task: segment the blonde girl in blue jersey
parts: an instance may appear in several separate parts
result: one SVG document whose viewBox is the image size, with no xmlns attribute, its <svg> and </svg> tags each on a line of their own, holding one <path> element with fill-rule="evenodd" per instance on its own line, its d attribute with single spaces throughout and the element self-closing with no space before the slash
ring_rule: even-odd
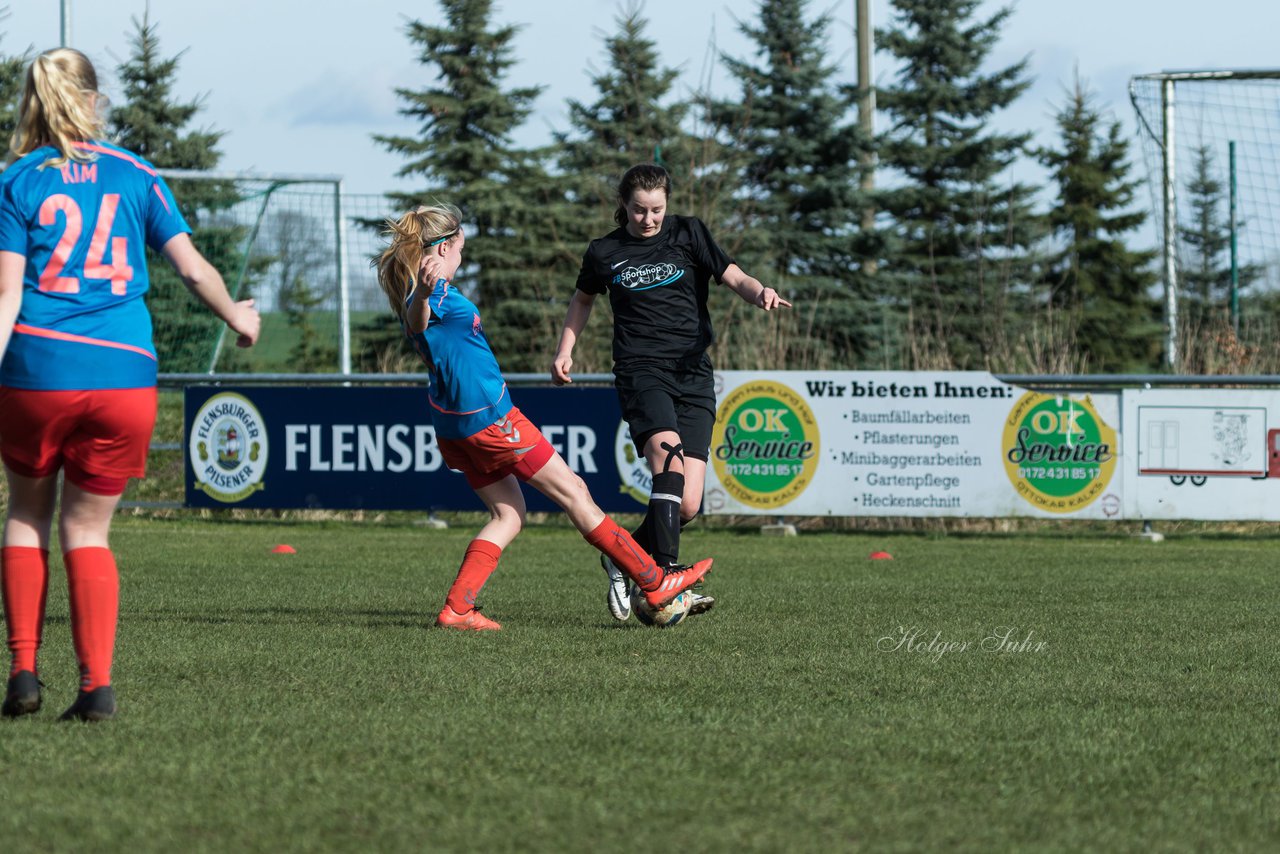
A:
<svg viewBox="0 0 1280 854">
<path fill-rule="evenodd" d="M 461 472 L 490 511 L 490 518 L 470 544 L 436 621 L 437 626 L 467 630 L 498 630 L 501 625 L 480 613 L 475 601 L 506 548 L 523 527 L 526 507 L 520 483 L 527 482 L 560 506 L 583 537 L 637 583 L 651 605 L 658 608 L 701 579 L 713 562 L 708 558 L 690 567 L 664 571 L 593 500 L 586 485 L 513 403 L 487 339 L 477 307 L 451 282 L 461 264 L 466 238 L 459 211 L 449 206 L 420 207 L 386 223 L 387 248 L 374 260 L 380 284 L 404 332 L 429 370 L 428 405 L 442 457 L 450 468 Z"/>
<path fill-rule="evenodd" d="M 45 614 L 52 520 L 58 507 L 58 472 L 64 473 L 58 532 L 68 583 L 73 641 L 80 670 L 79 692 L 62 720 L 107 720 L 117 712 L 111 673 L 118 609 L 119 573 L 108 539 L 111 518 L 130 477 L 142 477 L 156 413 L 156 358 L 145 296 L 148 286 L 145 247 L 161 252 L 191 291 L 238 335 L 238 346 L 252 346 L 259 334 L 259 317 L 251 300 L 233 302 L 220 275 L 194 247 L 188 227 L 163 180 L 147 161 L 106 141 L 96 72 L 86 56 L 72 49 L 60 48 L 41 53 L 28 67 L 9 164 L 0 177 L 0 446 L 9 492 L 0 568 L 11 668 L 1 713 L 11 718 L 39 711 L 43 700 L 36 662 Z"/>
</svg>

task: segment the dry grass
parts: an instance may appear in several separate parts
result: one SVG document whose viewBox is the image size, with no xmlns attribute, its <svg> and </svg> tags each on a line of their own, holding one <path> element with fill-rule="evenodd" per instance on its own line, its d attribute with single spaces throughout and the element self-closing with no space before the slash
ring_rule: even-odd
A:
<svg viewBox="0 0 1280 854">
<path fill-rule="evenodd" d="M 1238 335 L 1224 311 L 1199 324 L 1194 324 L 1184 320 L 1180 331 L 1177 373 L 1211 375 L 1265 375 L 1280 374 L 1280 349 L 1276 343 L 1280 334 L 1280 321 L 1269 315 L 1248 317 L 1242 323 Z"/>
</svg>

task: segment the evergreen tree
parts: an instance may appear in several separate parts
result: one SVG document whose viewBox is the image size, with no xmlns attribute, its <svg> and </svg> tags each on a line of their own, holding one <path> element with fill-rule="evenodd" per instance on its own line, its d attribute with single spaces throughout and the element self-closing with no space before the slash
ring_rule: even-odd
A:
<svg viewBox="0 0 1280 854">
<path fill-rule="evenodd" d="M 647 162 L 658 162 L 670 171 L 677 186 L 694 175 L 694 144 L 682 128 L 690 109 L 688 102 L 665 103 L 680 72 L 659 66 L 655 43 L 644 34 L 648 22 L 641 16 L 639 3 L 633 0 L 616 19 L 617 32 L 604 40 L 609 62 L 607 69 L 591 77 L 599 97 L 590 105 L 571 99 L 568 103 L 569 121 L 574 132 L 554 134 L 559 150 L 558 164 L 571 195 L 575 215 L 582 218 L 581 237 L 597 236 L 601 227 L 611 223 L 616 204 L 616 183 L 629 166 Z"/>
<path fill-rule="evenodd" d="M 1058 200 L 1048 215 L 1049 225 L 1063 247 L 1048 265 L 1048 300 L 1075 321 L 1074 338 L 1090 370 L 1102 372 L 1148 371 L 1156 368 L 1161 346 L 1161 326 L 1157 305 L 1148 294 L 1156 279 L 1152 269 L 1155 251 L 1130 251 L 1124 240 L 1146 221 L 1146 213 L 1133 207 L 1134 194 L 1141 182 L 1129 178 L 1128 142 L 1123 137 L 1119 121 L 1105 118 L 1093 105 L 1094 96 L 1077 80 L 1055 118 L 1060 134 L 1060 149 L 1043 149 L 1038 155 L 1057 183 Z"/>
<path fill-rule="evenodd" d="M 710 119 L 744 156 L 737 169 L 739 191 L 730 223 L 738 239 L 728 246 L 751 274 L 795 298 L 797 315 L 790 320 L 802 323 L 809 333 L 792 336 L 794 350 L 783 357 L 793 365 L 837 364 L 848 368 L 858 363 L 868 340 L 868 278 L 862 274 L 863 263 L 875 252 L 873 236 L 862 234 L 857 226 L 864 203 L 859 190 L 859 155 L 868 147 L 855 118 L 856 90 L 834 83 L 835 67 L 826 62 L 828 14 L 806 21 L 807 0 L 761 0 L 758 23 L 741 22 L 738 28 L 754 42 L 758 64 L 726 55 L 722 58 L 741 90 L 738 98 L 711 104 Z"/>
<path fill-rule="evenodd" d="M 679 71 L 660 67 L 654 42 L 645 36 L 647 22 L 641 15 L 639 2 L 631 2 L 616 19 L 617 31 L 604 39 L 608 67 L 591 78 L 599 96 L 590 105 L 573 99 L 567 102 L 571 131 L 556 133 L 557 159 L 565 203 L 548 211 L 556 215 L 556 237 L 563 250 L 564 262 L 555 277 L 557 292 L 568 299 L 588 242 L 614 228 L 613 215 L 617 205 L 616 185 L 624 172 L 636 163 L 658 162 L 672 173 L 677 199 L 672 209 L 684 213 L 679 204 L 694 178 L 700 149 L 682 128 L 691 108 L 687 101 L 668 102 Z M 577 372 L 608 371 L 611 360 L 610 335 L 607 300 L 596 302 L 596 313 L 607 316 L 593 318 L 574 350 Z"/>
<path fill-rule="evenodd" d="M 6 56 L 0 53 L 0 146 L 7 150 L 9 141 L 17 126 L 18 112 L 18 104 L 24 83 L 25 71 L 29 57 L 25 54 L 16 56 Z M 0 8 L 0 25 L 9 15 L 7 8 Z"/>
<path fill-rule="evenodd" d="M 285 312 L 288 326 L 295 331 L 297 338 L 289 353 L 290 370 L 297 372 L 322 372 L 337 370 L 338 352 L 331 339 L 320 335 L 313 322 L 314 314 L 324 302 L 324 297 L 315 291 L 303 275 L 297 273 L 285 292 L 286 298 L 282 306 Z"/>
<path fill-rule="evenodd" d="M 879 196 L 879 207 L 891 218 L 897 246 L 881 271 L 890 275 L 897 299 L 910 317 L 914 366 L 934 365 L 961 368 L 994 368 L 1011 357 L 1014 319 L 1024 315 L 1018 298 L 1032 285 L 1035 275 L 1032 249 L 1043 234 L 1043 225 L 1030 209 L 1034 189 L 1017 182 L 1004 183 L 1002 175 L 1024 150 L 1030 135 L 998 133 L 989 129 L 990 119 L 1027 89 L 1026 60 L 988 74 L 981 71 L 1011 10 L 1004 8 L 985 20 L 973 22 L 980 0 L 891 0 L 896 14 L 890 27 L 877 30 L 877 42 L 900 67 L 894 84 L 877 92 L 878 107 L 889 116 L 890 127 L 881 140 L 880 164 L 901 177 Z"/>
<path fill-rule="evenodd" d="M 265 246 L 269 248 L 270 276 L 264 277 L 263 286 L 273 287 L 279 307 L 297 338 L 288 355 L 289 370 L 296 372 L 322 372 L 338 370 L 339 355 L 334 336 L 322 336 L 316 325 L 317 315 L 332 321 L 334 304 L 325 294 L 336 294 L 337 286 L 330 266 L 316 263 L 316 259 L 331 255 L 332 249 L 320 235 L 322 230 L 314 218 L 296 211 L 284 210 L 272 217 L 264 230 Z M 330 310 L 321 314 L 322 307 Z"/>
<path fill-rule="evenodd" d="M 493 0 L 441 0 L 442 25 L 410 21 L 405 30 L 423 65 L 435 71 L 435 84 L 421 89 L 400 88 L 395 91 L 402 104 L 399 113 L 422 123 L 416 136 L 374 135 L 378 142 L 409 160 L 396 174 L 426 180 L 421 190 L 388 194 L 403 209 L 437 200 L 453 203 L 462 210 L 469 239 L 464 272 L 474 274 L 460 283 L 483 309 L 492 344 L 505 370 L 543 370 L 546 366 L 552 315 L 545 271 L 555 268 L 555 248 L 543 239 L 539 226 L 541 206 L 556 199 L 538 154 L 516 149 L 511 136 L 529 115 L 540 87 L 501 88 L 514 61 L 512 41 L 519 29 L 513 26 L 491 27 Z"/>
<path fill-rule="evenodd" d="M 221 156 L 216 147 L 223 133 L 210 130 L 185 130 L 202 107 L 199 99 L 187 102 L 175 100 L 173 93 L 180 55 L 163 58 L 156 26 L 145 14 L 141 21 L 135 18 L 128 59 L 117 68 L 124 98 L 111 112 L 110 125 L 117 143 L 145 158 L 158 168 L 204 170 L 215 168 Z M 148 303 L 156 324 L 155 341 L 162 369 L 176 373 L 209 370 L 222 325 L 206 311 L 192 310 L 197 303 L 165 261 L 150 253 L 147 260 L 151 280 Z M 194 230 L 193 243 L 222 274 L 237 299 L 247 298 L 245 287 L 235 288 L 245 261 L 241 247 L 245 229 L 219 221 L 218 214 L 240 200 L 231 181 L 177 180 L 169 182 L 182 213 Z"/>
<path fill-rule="evenodd" d="M 1181 301 L 1186 310 L 1187 327 L 1194 332 L 1202 329 L 1213 317 L 1224 317 L 1229 309 L 1231 282 L 1230 252 L 1231 234 L 1226 212 L 1228 201 L 1226 188 L 1217 173 L 1212 150 L 1203 144 L 1193 150 L 1192 176 L 1186 187 L 1186 199 L 1190 214 L 1190 225 L 1179 226 L 1178 233 L 1183 246 L 1182 259 L 1179 271 Z M 1244 265 L 1237 270 L 1238 288 L 1242 290 L 1262 276 L 1262 268 L 1256 265 Z M 1237 221 L 1237 229 L 1243 228 L 1245 223 Z"/>
</svg>

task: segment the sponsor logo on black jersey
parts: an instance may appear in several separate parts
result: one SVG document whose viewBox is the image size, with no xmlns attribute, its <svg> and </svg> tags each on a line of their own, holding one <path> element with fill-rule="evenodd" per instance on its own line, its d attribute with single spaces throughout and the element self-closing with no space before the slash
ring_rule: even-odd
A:
<svg viewBox="0 0 1280 854">
<path fill-rule="evenodd" d="M 680 279 L 684 274 L 684 270 L 670 263 L 647 264 L 639 267 L 628 267 L 616 275 L 612 280 L 614 284 L 628 290 L 645 290 L 670 284 Z"/>
</svg>

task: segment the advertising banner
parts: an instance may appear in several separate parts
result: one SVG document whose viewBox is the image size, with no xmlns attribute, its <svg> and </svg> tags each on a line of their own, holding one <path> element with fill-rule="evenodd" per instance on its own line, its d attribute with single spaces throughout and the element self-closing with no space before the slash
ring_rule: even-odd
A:
<svg viewBox="0 0 1280 854">
<path fill-rule="evenodd" d="M 1132 461 L 1124 511 L 1126 517 L 1138 519 L 1276 520 L 1280 514 L 1280 391 L 1237 389 L 1136 389 L 1124 391 L 1125 457 Z"/>
<path fill-rule="evenodd" d="M 1122 505 L 1118 428 L 1120 417 L 1119 393 L 1085 395 L 1045 394 L 1009 385 L 984 372 L 725 372 L 717 373 L 717 412 L 705 502 L 707 513 L 864 516 L 936 516 L 1117 518 Z"/>
<path fill-rule="evenodd" d="M 187 507 L 208 507 L 421 510 L 484 510 L 462 476 L 443 465 L 428 411 L 425 387 L 245 387 L 189 386 L 185 391 L 185 466 Z M 649 492 L 647 468 L 630 447 L 613 388 L 512 388 L 513 400 L 587 483 L 598 504 L 610 512 L 644 512 Z M 525 488 L 526 500 L 531 511 L 558 510 L 536 490 Z"/>
<path fill-rule="evenodd" d="M 716 373 L 717 410 L 704 499 L 704 513 L 781 516 L 943 516 L 1129 519 L 1275 520 L 1280 517 L 1280 389 L 1134 389 L 1097 393 L 1049 393 L 1013 386 L 983 372 L 722 372 Z M 195 507 L 463 510 L 484 509 L 461 475 L 443 466 L 422 387 L 248 387 L 190 386 L 185 397 L 186 504 Z M 597 502 L 610 513 L 644 512 L 652 483 L 647 465 L 633 447 L 613 389 L 597 387 L 512 388 L 513 399 L 587 483 Z M 524 489 L 530 511 L 558 509 L 531 488 Z"/>
</svg>

